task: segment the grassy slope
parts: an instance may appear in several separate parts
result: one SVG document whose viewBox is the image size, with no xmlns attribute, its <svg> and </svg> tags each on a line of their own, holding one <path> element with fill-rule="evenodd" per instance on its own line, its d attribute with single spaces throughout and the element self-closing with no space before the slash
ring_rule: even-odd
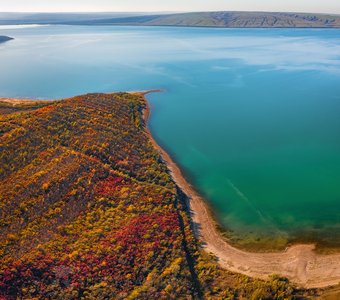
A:
<svg viewBox="0 0 340 300">
<path fill-rule="evenodd" d="M 264 282 L 221 270 L 213 258 L 201 251 L 191 229 L 189 216 L 185 206 L 185 197 L 176 187 L 158 153 L 153 147 L 146 132 L 142 113 L 146 103 L 142 96 L 119 93 L 110 95 L 104 94 L 90 94 L 52 103 L 41 103 L 26 105 L 17 104 L 14 111 L 9 112 L 8 103 L 0 103 L 0 211 L 0 299 L 30 298 L 69 299 L 81 298 L 96 299 L 114 298 L 119 299 L 198 299 L 202 298 L 213 299 L 289 299 L 293 297 L 312 295 L 318 291 L 303 292 L 295 289 L 284 279 L 275 277 L 271 282 Z"/>
<path fill-rule="evenodd" d="M 279 28 L 310 27 L 340 28 L 340 16 L 334 15 L 313 14 L 293 13 L 247 12 L 203 12 L 199 13 L 190 13 L 165 15 L 143 16 L 122 18 L 94 20 L 75 22 L 74 23 L 93 25 L 109 24 L 116 25 L 136 25 L 159 26 L 184 26 L 219 27 L 242 28 L 270 28 L 275 27 Z"/>
<path fill-rule="evenodd" d="M 80 14 L 74 13 L 56 13 L 18 14 L 0 13 L 0 24 L 56 24 L 87 25 L 135 25 L 158 26 L 192 26 L 215 27 L 248 28 L 256 27 L 263 28 L 270 28 L 274 27 L 283 28 L 287 27 L 290 28 L 298 27 L 307 28 L 311 27 L 332 28 L 340 28 L 340 15 L 315 14 L 307 13 L 290 13 L 268 12 L 198 12 L 196 13 L 158 14 L 147 14 L 143 15 L 139 14 L 109 13 L 84 13 Z"/>
<path fill-rule="evenodd" d="M 313 15 L 278 13 L 260 13 L 231 12 L 233 13 L 225 12 L 218 12 L 214 13 L 191 14 L 188 19 L 185 15 L 177 16 L 170 16 L 168 19 L 162 18 L 158 21 L 164 24 L 171 24 L 185 26 L 185 25 L 198 26 L 229 27 L 235 27 L 246 28 L 257 27 L 261 28 L 268 27 L 331 27 L 340 27 L 340 17 L 332 17 L 320 15 L 319 16 Z"/>
<path fill-rule="evenodd" d="M 0 115 L 13 114 L 11 113 L 25 112 L 38 109 L 44 107 L 44 106 L 56 103 L 57 102 L 47 101 L 49 102 L 43 101 L 38 101 L 22 100 L 16 99 L 14 100 L 6 98 L 0 98 Z"/>
</svg>

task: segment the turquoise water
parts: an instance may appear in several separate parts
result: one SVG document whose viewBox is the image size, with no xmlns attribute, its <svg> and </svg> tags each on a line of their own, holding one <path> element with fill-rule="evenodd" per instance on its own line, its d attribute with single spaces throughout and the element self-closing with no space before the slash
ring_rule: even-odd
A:
<svg viewBox="0 0 340 300">
<path fill-rule="evenodd" d="M 0 95 L 11 97 L 61 98 L 88 92 L 104 92 L 161 88 L 166 92 L 149 96 L 153 111 L 150 123 L 151 129 L 158 142 L 168 150 L 183 169 L 188 178 L 205 197 L 230 238 L 244 245 L 260 244 L 269 240 L 281 245 L 288 241 L 314 241 L 336 245 L 340 243 L 340 30 L 252 29 L 93 27 L 46 26 L 33 28 L 0 28 L 0 34 L 12 36 L 17 39 L 0 45 Z"/>
</svg>

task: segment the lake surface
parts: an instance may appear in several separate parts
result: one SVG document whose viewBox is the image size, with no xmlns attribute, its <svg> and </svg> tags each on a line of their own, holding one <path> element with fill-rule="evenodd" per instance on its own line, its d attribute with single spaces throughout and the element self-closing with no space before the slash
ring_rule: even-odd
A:
<svg viewBox="0 0 340 300">
<path fill-rule="evenodd" d="M 90 92 L 106 92 L 163 88 L 166 92 L 149 96 L 153 111 L 150 122 L 151 130 L 160 144 L 166 148 L 180 165 L 189 179 L 208 201 L 216 217 L 234 242 L 248 247 L 282 246 L 288 241 L 315 241 L 325 244 L 340 245 L 340 31 L 336 30 L 179 28 L 51 26 L 23 28 L 19 27 L 0 27 L 0 35 L 10 35 L 16 39 L 0 45 L 0 96 L 55 99 Z"/>
</svg>

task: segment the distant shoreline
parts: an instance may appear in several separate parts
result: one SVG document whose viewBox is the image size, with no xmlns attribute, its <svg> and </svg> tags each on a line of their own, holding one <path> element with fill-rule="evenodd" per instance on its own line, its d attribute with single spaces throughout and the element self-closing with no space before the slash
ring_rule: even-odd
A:
<svg viewBox="0 0 340 300">
<path fill-rule="evenodd" d="M 303 26 L 299 27 L 300 26 L 290 27 L 277 27 L 273 26 L 263 27 L 246 27 L 242 26 L 238 27 L 234 26 L 233 27 L 219 26 L 210 26 L 188 25 L 158 25 L 136 24 L 82 24 L 60 23 L 48 23 L 40 24 L 30 23 L 28 24 L 16 23 L 14 24 L 0 24 L 0 29 L 2 25 L 3 26 L 26 26 L 30 28 L 37 28 L 45 26 L 71 26 L 102 27 L 106 26 L 117 27 L 127 27 L 140 28 L 144 27 L 149 28 L 190 28 L 205 29 L 203 28 L 210 29 L 242 29 L 249 30 L 264 29 L 262 30 L 271 29 L 288 29 L 295 30 L 293 29 L 299 30 L 303 29 L 310 30 L 316 29 L 329 30 L 340 30 L 340 26 L 336 27 L 326 27 L 318 26 L 320 27 L 313 26 L 307 27 Z M 9 39 L 14 41 L 14 38 Z"/>
<path fill-rule="evenodd" d="M 288 248 L 283 252 L 262 253 L 258 252 L 249 252 L 235 248 L 225 241 L 216 227 L 216 222 L 212 217 L 209 209 L 205 201 L 186 180 L 177 164 L 172 159 L 168 153 L 156 142 L 147 126 L 146 130 L 154 147 L 158 150 L 168 167 L 175 182 L 178 186 L 188 197 L 189 201 L 188 205 L 190 211 L 195 233 L 198 239 L 202 241 L 204 250 L 215 255 L 218 259 L 219 264 L 224 268 L 234 272 L 243 274 L 255 278 L 268 279 L 271 275 L 276 274 L 286 277 L 291 281 L 300 286 L 307 288 L 321 288 L 336 285 L 340 282 L 340 253 L 327 255 L 317 254 L 314 250 L 316 245 L 310 244 L 297 244 Z M 151 111 L 146 95 L 153 92 L 159 92 L 162 90 L 152 90 L 154 91 L 134 92 L 143 96 L 146 106 L 144 113 L 144 117 L 147 125 Z"/>
<path fill-rule="evenodd" d="M 340 28 L 340 14 L 324 13 L 280 12 L 256 11 L 202 11 L 200 12 L 164 13 L 124 13 L 126 14 L 110 13 L 103 14 L 97 13 L 85 13 L 81 14 L 73 13 L 65 14 L 61 13 L 47 14 L 42 13 L 32 14 L 18 14 L 15 16 L 8 15 L 7 19 L 4 15 L 0 20 L 0 24 L 5 25 L 29 25 L 33 24 L 48 25 L 76 25 L 99 26 L 135 26 L 184 27 L 223 28 L 276 28 L 281 29 L 286 28 L 309 29 L 313 28 L 318 29 L 325 28 L 336 29 Z"/>
<path fill-rule="evenodd" d="M 141 27 L 150 28 L 189 28 L 194 29 L 192 28 L 202 29 L 206 28 L 207 29 L 227 29 L 231 30 L 236 29 L 253 30 L 260 29 L 267 30 L 271 29 L 275 30 L 282 29 L 299 30 L 303 29 L 308 30 L 318 29 L 327 30 L 340 30 L 340 27 L 233 27 L 211 26 L 204 26 L 182 25 L 145 25 L 117 24 L 90 25 L 84 24 L 47 24 L 49 25 L 53 25 L 74 26 L 84 26 L 93 27 L 91 26 L 98 27 L 105 26 L 120 27 L 124 27 L 143 28 Z"/>
</svg>

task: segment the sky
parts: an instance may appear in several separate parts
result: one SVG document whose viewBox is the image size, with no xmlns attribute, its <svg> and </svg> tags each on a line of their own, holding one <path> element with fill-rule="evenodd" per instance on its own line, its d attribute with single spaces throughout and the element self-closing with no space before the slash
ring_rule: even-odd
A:
<svg viewBox="0 0 340 300">
<path fill-rule="evenodd" d="M 115 12 L 158 12 L 163 11 L 167 12 L 174 11 L 216 11 L 220 10 L 263 11 L 280 11 L 303 12 L 330 13 L 340 14 L 340 0 L 246 0 L 0 0 L 0 12 L 96 12 L 100 11 Z"/>
</svg>

